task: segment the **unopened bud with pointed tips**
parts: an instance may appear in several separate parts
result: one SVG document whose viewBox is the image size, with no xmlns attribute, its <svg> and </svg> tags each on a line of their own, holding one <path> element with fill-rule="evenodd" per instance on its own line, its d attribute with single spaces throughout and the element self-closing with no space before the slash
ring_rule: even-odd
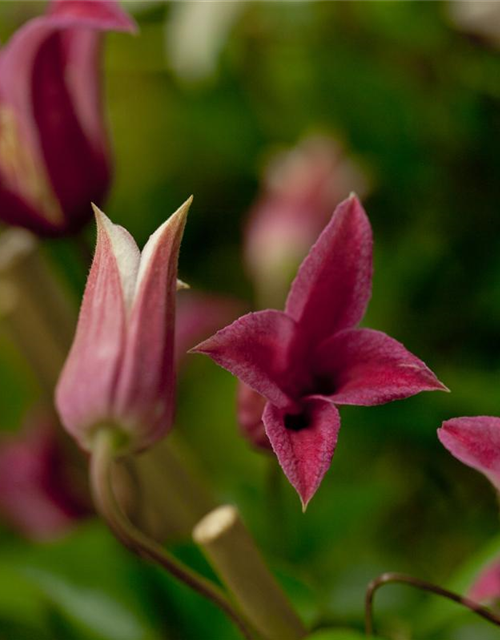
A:
<svg viewBox="0 0 500 640">
<path fill-rule="evenodd" d="M 56 390 L 56 404 L 63 424 L 84 449 L 91 449 L 94 435 L 101 427 L 114 428 L 122 437 L 124 446 L 128 452 L 142 450 L 161 438 L 172 425 L 174 408 L 174 334 L 178 255 L 187 213 L 191 202 L 191 197 L 152 235 L 141 253 L 131 235 L 122 227 L 114 224 L 95 206 L 98 231 L 96 251 L 84 294 L 75 338 Z"/>
</svg>

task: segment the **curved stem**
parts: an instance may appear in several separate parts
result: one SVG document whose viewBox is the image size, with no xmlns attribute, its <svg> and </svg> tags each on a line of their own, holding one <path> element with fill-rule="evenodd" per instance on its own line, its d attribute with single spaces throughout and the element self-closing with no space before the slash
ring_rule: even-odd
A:
<svg viewBox="0 0 500 640">
<path fill-rule="evenodd" d="M 249 626 L 232 604 L 222 590 L 210 581 L 193 571 L 170 554 L 159 544 L 145 535 L 130 522 L 121 509 L 116 500 L 112 487 L 111 472 L 117 449 L 116 433 L 109 429 L 103 429 L 96 434 L 90 462 L 90 475 L 92 495 L 97 510 L 107 523 L 115 535 L 127 548 L 140 557 L 158 564 L 179 580 L 220 608 L 236 625 L 246 640 L 252 640 Z"/>
<path fill-rule="evenodd" d="M 435 594 L 453 601 L 467 608 L 476 614 L 496 625 L 500 627 L 500 617 L 494 614 L 491 610 L 468 598 L 426 581 L 407 575 L 394 572 L 389 572 L 383 574 L 371 582 L 368 586 L 365 599 L 365 629 L 367 637 L 373 636 L 373 602 L 375 593 L 382 585 L 393 583 L 407 584 L 418 589 Z"/>
</svg>

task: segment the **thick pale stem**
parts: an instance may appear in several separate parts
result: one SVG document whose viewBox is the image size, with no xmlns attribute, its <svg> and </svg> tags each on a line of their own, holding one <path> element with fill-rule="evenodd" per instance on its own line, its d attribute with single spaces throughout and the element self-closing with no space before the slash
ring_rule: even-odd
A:
<svg viewBox="0 0 500 640">
<path fill-rule="evenodd" d="M 299 640 L 306 636 L 306 630 L 275 579 L 269 571 L 260 553 L 234 507 L 227 505 L 213 511 L 200 521 L 193 531 L 193 538 L 201 548 L 223 582 L 233 595 L 240 608 L 263 637 L 269 640 Z"/>
<path fill-rule="evenodd" d="M 162 546 L 139 531 L 126 517 L 116 501 L 111 482 L 111 474 L 118 447 L 116 432 L 110 429 L 102 429 L 96 435 L 91 456 L 91 488 L 96 509 L 108 524 L 118 539 L 135 554 L 162 567 L 179 580 L 216 605 L 237 625 L 243 636 L 248 640 L 253 640 L 249 627 L 243 617 L 219 588 L 211 582 L 193 571 L 167 552 Z"/>
<path fill-rule="evenodd" d="M 406 584 L 415 588 L 432 593 L 453 601 L 469 609 L 476 614 L 494 624 L 500 627 L 500 618 L 487 608 L 468 598 L 423 580 L 403 574 L 392 572 L 388 572 L 383 574 L 371 582 L 367 589 L 365 600 L 365 628 L 367 637 L 371 637 L 374 631 L 373 616 L 373 603 L 375 592 L 384 585 L 393 583 Z"/>
<path fill-rule="evenodd" d="M 133 463 L 141 480 L 141 484 L 144 491 L 140 516 L 141 528 L 146 530 L 158 541 L 185 539 L 190 537 L 192 529 L 201 518 L 216 506 L 216 504 L 207 487 L 201 478 L 194 462 L 173 433 L 150 450 L 139 456 L 134 457 Z"/>
<path fill-rule="evenodd" d="M 9 229 L 0 236 L 0 311 L 3 321 L 14 341 L 32 367 L 43 389 L 52 401 L 53 391 L 70 345 L 76 323 L 76 315 L 75 310 L 41 255 L 36 237 L 24 229 Z"/>
</svg>

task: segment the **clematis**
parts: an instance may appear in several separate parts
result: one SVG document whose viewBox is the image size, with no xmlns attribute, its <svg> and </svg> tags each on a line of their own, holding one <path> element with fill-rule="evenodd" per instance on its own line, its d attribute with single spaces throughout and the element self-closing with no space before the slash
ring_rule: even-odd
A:
<svg viewBox="0 0 500 640">
<path fill-rule="evenodd" d="M 89 514 L 90 510 L 83 483 L 77 481 L 78 471 L 69 458 L 56 435 L 57 426 L 52 418 L 45 416 L 32 416 L 26 423 L 20 433 L 3 437 L 0 441 L 0 516 L 16 530 L 29 539 L 40 541 L 52 539 L 67 532 L 83 517 Z"/>
<path fill-rule="evenodd" d="M 111 176 L 109 151 L 101 101 L 100 73 L 102 36 L 105 31 L 135 31 L 135 23 L 120 8 L 117 0 L 52 0 L 45 15 L 34 19 L 25 24 L 0 51 L 0 218 L 7 223 L 25 227 L 41 235 L 57 235 L 77 230 L 91 217 L 90 201 L 101 203 L 108 189 Z"/>
<path fill-rule="evenodd" d="M 357 327 L 365 312 L 371 293 L 372 267 L 372 236 L 370 224 L 359 200 L 353 195 L 338 206 L 330 221 L 300 267 L 287 299 L 284 312 L 270 309 L 245 315 L 196 347 L 194 351 L 208 355 L 266 399 L 262 418 L 268 438 L 287 477 L 298 493 L 305 508 L 317 489 L 330 465 L 336 445 L 340 422 L 337 405 L 375 405 L 408 397 L 425 390 L 446 389 L 427 366 L 400 343 L 379 331 Z"/>
<path fill-rule="evenodd" d="M 96 250 L 84 295 L 74 341 L 56 389 L 56 405 L 63 424 L 84 449 L 91 450 L 94 435 L 102 427 L 115 429 L 123 437 L 125 449 L 129 452 L 145 449 L 164 435 L 172 424 L 174 407 L 174 342 L 178 255 L 187 213 L 191 202 L 190 198 L 152 235 L 141 253 L 132 237 L 125 229 L 113 223 L 95 207 L 98 229 Z"/>
<path fill-rule="evenodd" d="M 461 417 L 444 421 L 438 432 L 438 438 L 448 451 L 458 460 L 484 474 L 493 485 L 497 491 L 500 491 L 500 418 L 484 416 L 476 417 Z"/>
</svg>

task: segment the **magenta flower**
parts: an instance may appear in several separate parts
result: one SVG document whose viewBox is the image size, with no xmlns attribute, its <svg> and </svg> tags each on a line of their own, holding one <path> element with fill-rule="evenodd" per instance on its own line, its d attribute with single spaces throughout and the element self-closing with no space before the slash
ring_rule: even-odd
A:
<svg viewBox="0 0 500 640">
<path fill-rule="evenodd" d="M 0 516 L 24 536 L 34 540 L 47 540 L 64 534 L 76 524 L 79 520 L 90 512 L 87 497 L 75 478 L 75 472 L 56 435 L 57 426 L 51 418 L 31 418 L 19 434 L 5 436 L 0 442 Z"/>
<path fill-rule="evenodd" d="M 424 363 L 406 350 L 401 343 L 376 330 L 355 328 L 364 315 L 371 293 L 372 267 L 372 236 L 369 221 L 358 199 L 353 195 L 340 205 L 301 266 L 287 298 L 285 311 L 267 310 L 245 315 L 198 346 L 194 351 L 206 354 L 267 399 L 262 418 L 268 438 L 288 479 L 300 495 L 304 508 L 313 496 L 329 466 L 335 449 L 340 423 L 337 405 L 375 405 L 410 396 L 425 390 L 446 389 Z"/>
<path fill-rule="evenodd" d="M 56 404 L 63 424 L 84 449 L 91 449 L 94 433 L 103 426 L 115 428 L 123 434 L 128 451 L 144 449 L 162 437 L 172 425 L 174 406 L 174 354 L 175 302 L 177 283 L 177 263 L 181 240 L 190 203 L 190 198 L 150 237 L 141 254 L 134 240 L 126 230 L 112 222 L 96 208 L 98 231 L 96 251 L 84 294 L 75 338 L 56 390 Z"/>
<path fill-rule="evenodd" d="M 500 418 L 484 416 L 464 417 L 451 419 L 444 422 L 438 432 L 439 440 L 452 455 L 463 463 L 483 473 L 498 491 L 500 491 Z"/>
<path fill-rule="evenodd" d="M 52 0 L 45 16 L 31 20 L 18 31 L 0 53 L 0 218 L 7 223 L 26 227 L 42 235 L 55 235 L 76 230 L 91 217 L 90 201 L 101 203 L 109 187 L 111 171 L 106 129 L 104 125 L 100 86 L 101 44 L 103 31 L 135 31 L 134 22 L 120 8 L 116 0 Z"/>
</svg>

